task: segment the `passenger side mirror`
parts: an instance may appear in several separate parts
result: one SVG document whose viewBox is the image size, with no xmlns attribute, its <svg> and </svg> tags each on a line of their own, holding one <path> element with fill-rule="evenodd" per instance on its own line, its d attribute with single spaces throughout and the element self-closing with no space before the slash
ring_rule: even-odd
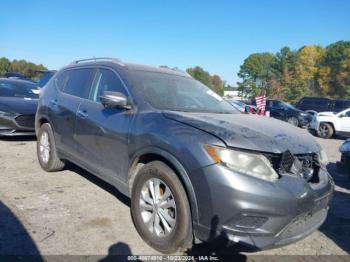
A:
<svg viewBox="0 0 350 262">
<path fill-rule="evenodd" d="M 131 109 L 131 107 L 128 103 L 127 97 L 122 93 L 118 92 L 105 91 L 102 96 L 100 96 L 101 103 L 107 108 L 120 108 Z"/>
</svg>

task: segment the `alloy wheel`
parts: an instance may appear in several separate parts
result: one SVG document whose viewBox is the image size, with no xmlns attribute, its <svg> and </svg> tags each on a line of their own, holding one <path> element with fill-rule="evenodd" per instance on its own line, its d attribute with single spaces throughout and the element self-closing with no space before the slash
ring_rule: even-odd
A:
<svg viewBox="0 0 350 262">
<path fill-rule="evenodd" d="M 48 163 L 48 162 L 50 158 L 50 147 L 49 134 L 45 131 L 41 134 L 40 141 L 40 146 L 39 144 L 40 154 L 41 159 L 44 163 Z"/>
<path fill-rule="evenodd" d="M 176 222 L 176 205 L 175 200 L 170 188 L 165 182 L 160 179 L 153 178 L 146 181 L 143 186 L 141 192 L 139 201 L 141 216 L 144 223 L 150 232 L 158 237 L 163 237 L 169 235 L 173 230 L 175 226 Z"/>
</svg>

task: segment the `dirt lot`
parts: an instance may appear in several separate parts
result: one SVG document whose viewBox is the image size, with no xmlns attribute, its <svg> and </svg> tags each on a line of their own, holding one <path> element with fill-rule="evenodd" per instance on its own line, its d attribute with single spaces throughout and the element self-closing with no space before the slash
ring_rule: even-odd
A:
<svg viewBox="0 0 350 262">
<path fill-rule="evenodd" d="M 0 254 L 40 254 L 44 255 L 59 254 L 99 255 L 104 256 L 111 254 L 158 254 L 140 238 L 135 230 L 130 217 L 129 206 L 129 200 L 122 196 L 117 190 L 86 172 L 72 165 L 67 170 L 57 173 L 47 173 L 41 170 L 36 159 L 35 143 L 34 139 L 1 139 L 0 144 Z M 326 151 L 330 160 L 329 170 L 334 178 L 337 186 L 335 195 L 327 221 L 319 230 L 307 238 L 295 244 L 282 248 L 260 252 L 254 254 L 292 254 L 297 255 L 350 254 L 350 182 L 345 175 L 335 173 L 335 163 L 340 157 L 338 149 L 343 140 L 339 139 L 325 140 L 317 139 Z M 197 244 L 191 252 L 201 253 L 210 252 L 218 253 L 223 252 L 236 253 L 235 248 L 224 251 L 206 244 Z"/>
</svg>

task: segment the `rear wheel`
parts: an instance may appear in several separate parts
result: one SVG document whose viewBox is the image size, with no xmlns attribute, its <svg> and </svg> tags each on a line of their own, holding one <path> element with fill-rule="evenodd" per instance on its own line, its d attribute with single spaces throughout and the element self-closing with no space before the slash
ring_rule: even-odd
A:
<svg viewBox="0 0 350 262">
<path fill-rule="evenodd" d="M 328 123 L 321 123 L 319 127 L 318 134 L 321 138 L 330 138 L 332 137 L 334 133 L 334 129 L 333 129 L 332 125 L 331 125 Z"/>
<path fill-rule="evenodd" d="M 63 161 L 60 160 L 57 154 L 53 132 L 51 127 L 50 124 L 46 123 L 40 127 L 38 134 L 37 141 L 37 156 L 41 167 L 46 171 L 50 172 L 59 171 L 63 169 L 65 165 Z"/>
<path fill-rule="evenodd" d="M 136 177 L 133 185 L 131 203 L 131 213 L 136 228 L 141 237 L 153 248 L 163 253 L 171 253 L 192 247 L 192 223 L 190 209 L 185 190 L 177 176 L 172 169 L 162 162 L 158 161 L 154 161 L 143 166 L 139 171 Z"/>
</svg>

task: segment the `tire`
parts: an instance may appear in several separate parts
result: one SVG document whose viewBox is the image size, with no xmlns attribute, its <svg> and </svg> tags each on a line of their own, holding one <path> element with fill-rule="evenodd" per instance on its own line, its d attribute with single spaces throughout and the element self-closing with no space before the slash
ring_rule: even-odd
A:
<svg viewBox="0 0 350 262">
<path fill-rule="evenodd" d="M 319 127 L 318 134 L 318 136 L 322 138 L 326 138 L 327 139 L 332 137 L 334 133 L 334 129 L 331 124 L 327 123 L 321 123 Z"/>
<path fill-rule="evenodd" d="M 155 161 L 147 164 L 142 167 L 137 174 L 132 187 L 131 208 L 131 213 L 134 224 L 138 232 L 144 241 L 153 248 L 163 253 L 169 254 L 178 251 L 183 251 L 191 247 L 193 239 L 192 226 L 192 221 L 190 208 L 186 194 L 181 182 L 173 170 L 164 163 L 159 161 Z M 163 197 L 167 196 L 163 203 L 167 203 L 171 207 L 162 209 L 161 201 L 155 205 L 146 203 L 153 203 L 150 188 L 158 188 L 158 196 Z M 159 186 L 150 187 L 152 181 L 154 186 L 159 182 Z M 172 223 L 165 223 L 162 221 L 171 221 Z M 175 209 L 171 203 L 174 203 Z M 166 216 L 162 215 L 166 212 Z M 146 206 L 149 208 L 142 208 Z M 149 222 L 154 221 L 155 223 Z M 157 227 L 154 226 L 156 223 Z"/>
<path fill-rule="evenodd" d="M 295 117 L 290 117 L 289 119 L 288 117 L 288 121 L 287 119 L 288 123 L 289 123 L 294 126 L 298 127 L 299 125 L 299 120 Z"/>
<path fill-rule="evenodd" d="M 37 142 L 37 155 L 39 162 L 40 166 L 46 171 L 49 172 L 53 172 L 62 170 L 66 164 L 58 157 L 57 153 L 55 143 L 53 132 L 51 127 L 49 123 L 44 123 L 40 128 L 38 133 Z M 46 149 L 48 149 L 48 152 L 46 156 L 43 152 Z M 47 142 L 47 144 L 46 145 L 43 143 Z"/>
</svg>

